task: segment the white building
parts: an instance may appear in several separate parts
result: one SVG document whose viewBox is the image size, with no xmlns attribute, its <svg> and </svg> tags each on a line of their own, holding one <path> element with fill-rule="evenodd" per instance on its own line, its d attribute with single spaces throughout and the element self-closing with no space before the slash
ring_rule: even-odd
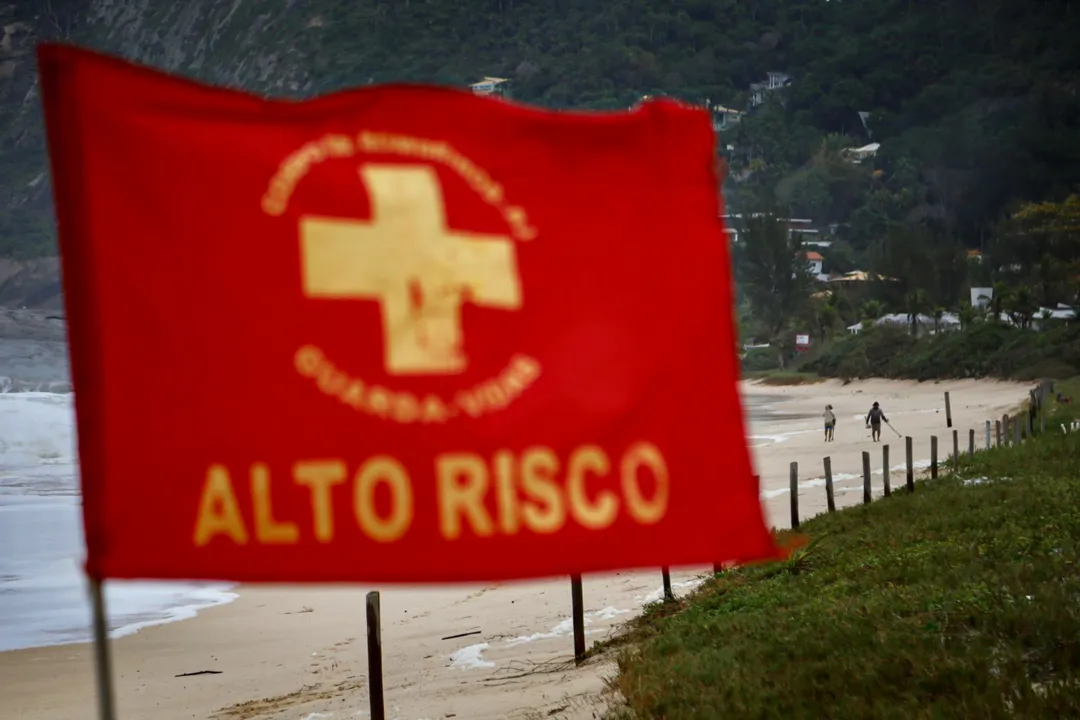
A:
<svg viewBox="0 0 1080 720">
<path fill-rule="evenodd" d="M 483 79 L 469 86 L 474 94 L 481 95 L 501 94 L 505 89 L 505 84 L 510 81 L 504 78 L 490 77 L 484 77 Z"/>
</svg>

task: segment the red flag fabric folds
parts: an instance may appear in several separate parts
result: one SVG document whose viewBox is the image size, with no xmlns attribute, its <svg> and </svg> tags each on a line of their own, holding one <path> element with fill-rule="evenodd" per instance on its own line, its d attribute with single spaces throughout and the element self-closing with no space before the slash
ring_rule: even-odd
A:
<svg viewBox="0 0 1080 720">
<path fill-rule="evenodd" d="M 728 251 L 718 216 L 713 132 L 705 112 L 667 102 L 651 102 L 630 113 L 553 113 L 441 87 L 373 86 L 299 102 L 272 100 L 191 82 L 80 49 L 43 44 L 39 56 L 68 310 L 90 575 L 99 578 L 180 578 L 252 581 L 481 581 L 652 566 L 751 560 L 775 555 L 746 450 L 737 384 Z"/>
</svg>

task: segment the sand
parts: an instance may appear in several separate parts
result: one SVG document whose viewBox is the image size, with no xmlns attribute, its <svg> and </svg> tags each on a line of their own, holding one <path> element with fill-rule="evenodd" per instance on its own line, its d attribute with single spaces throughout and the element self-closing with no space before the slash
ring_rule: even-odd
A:
<svg viewBox="0 0 1080 720">
<path fill-rule="evenodd" d="M 148 628 L 112 643 L 119 716 L 125 720 L 258 719 L 321 720 L 367 716 L 364 588 L 245 586 L 235 602 L 204 611 L 192 620 Z M 383 590 L 381 596 L 387 717 L 408 720 L 434 719 L 493 720 L 536 718 L 586 719 L 600 717 L 608 699 L 605 680 L 615 674 L 612 660 L 602 657 L 573 668 L 568 578 L 538 582 Z M 894 428 L 914 439 L 914 460 L 923 467 L 929 458 L 929 437 L 937 434 L 943 459 L 952 449 L 952 432 L 946 428 L 943 393 L 950 390 L 954 423 L 966 450 L 969 428 L 975 429 L 979 448 L 985 441 L 984 421 L 1012 410 L 1026 395 L 1027 385 L 978 381 L 923 383 L 871 381 L 842 385 L 837 382 L 782 388 L 751 386 L 746 390 L 769 404 L 776 417 L 751 423 L 749 434 L 770 519 L 778 527 L 789 526 L 789 464 L 800 464 L 800 514 L 803 519 L 826 509 L 821 457 L 831 455 L 838 506 L 862 502 L 861 452 L 871 452 L 875 494 L 882 492 L 881 446 L 872 442 L 862 419 L 874 399 L 880 402 Z M 0 717 L 66 720 L 96 717 L 93 665 L 90 645 L 70 645 L 0 653 Z M 661 575 L 656 571 L 585 576 L 584 589 L 588 643 L 606 637 L 647 603 L 660 598 Z M 838 420 L 835 443 L 823 443 L 821 414 L 827 401 L 833 404 Z M 701 579 L 704 568 L 673 571 L 676 594 L 685 594 Z M 891 445 L 891 466 L 904 467 L 903 441 L 886 426 L 882 442 Z M 904 471 L 892 473 L 893 488 L 904 484 Z M 176 677 L 207 669 L 220 673 Z"/>
</svg>

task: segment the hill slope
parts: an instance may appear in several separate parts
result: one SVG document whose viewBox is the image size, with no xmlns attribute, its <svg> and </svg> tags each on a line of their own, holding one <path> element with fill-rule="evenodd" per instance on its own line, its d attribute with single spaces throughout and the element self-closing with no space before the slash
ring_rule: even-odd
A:
<svg viewBox="0 0 1080 720">
<path fill-rule="evenodd" d="M 55 248 L 33 49 L 39 39 L 63 39 L 213 82 L 276 95 L 303 96 L 370 82 L 401 79 L 463 84 L 488 74 L 511 78 L 515 99 L 558 107 L 623 108 L 645 93 L 663 93 L 746 108 L 749 86 L 777 70 L 791 75 L 792 84 L 722 136 L 739 184 L 727 188 L 735 207 L 779 200 L 797 212 L 824 222 L 848 223 L 855 248 L 870 244 L 885 220 L 937 219 L 972 243 L 1018 198 L 1041 198 L 1080 185 L 1080 112 L 1076 68 L 1080 66 L 1080 4 L 1023 0 L 675 0 L 661 4 L 644 0 L 464 0 L 454 3 L 413 0 L 357 2 L 339 0 L 191 0 L 180 4 L 135 0 L 0 0 L 0 257 L 25 258 L 51 254 Z M 824 141 L 840 132 L 842 144 L 881 142 L 876 172 L 831 172 L 820 160 Z"/>
</svg>

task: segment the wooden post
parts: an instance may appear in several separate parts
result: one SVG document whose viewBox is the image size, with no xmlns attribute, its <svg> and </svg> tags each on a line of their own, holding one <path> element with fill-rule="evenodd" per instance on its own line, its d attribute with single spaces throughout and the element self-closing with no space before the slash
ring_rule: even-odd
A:
<svg viewBox="0 0 1080 720">
<path fill-rule="evenodd" d="M 931 436 L 931 478 L 937 478 L 938 474 L 937 460 L 938 448 L 937 436 Z"/>
<path fill-rule="evenodd" d="M 950 395 L 949 391 L 945 391 L 944 395 L 945 399 L 945 405 L 947 420 L 947 427 L 951 429 L 953 424 L 952 421 L 951 412 Z"/>
<path fill-rule="evenodd" d="M 1017 417 L 1012 420 L 1013 430 L 1013 441 L 1014 445 L 1019 445 L 1021 442 L 1021 437 L 1022 423 L 1020 417 Z"/>
<path fill-rule="evenodd" d="M 975 452 L 975 429 L 969 429 L 969 449 L 968 447 L 969 456 L 973 456 Z"/>
<path fill-rule="evenodd" d="M 664 599 L 664 603 L 676 601 L 673 593 L 669 568 L 665 566 L 662 569 L 662 575 Z"/>
<path fill-rule="evenodd" d="M 882 448 L 883 462 L 883 480 L 884 496 L 887 497 L 891 496 L 891 483 L 889 459 L 889 444 L 884 444 Z"/>
<path fill-rule="evenodd" d="M 827 498 L 827 502 L 828 512 L 835 512 L 834 490 L 831 465 L 831 457 L 825 457 L 823 460 L 825 476 L 825 483 Z"/>
<path fill-rule="evenodd" d="M 953 442 L 952 463 L 954 471 L 958 470 L 959 462 L 958 430 L 954 429 L 952 435 Z"/>
<path fill-rule="evenodd" d="M 991 421 L 987 420 L 985 423 L 985 449 L 988 450 L 991 448 Z"/>
<path fill-rule="evenodd" d="M 791 526 L 793 529 L 799 527 L 798 498 L 798 463 L 793 461 L 790 465 L 790 494 Z"/>
<path fill-rule="evenodd" d="M 906 485 L 908 492 L 913 492 L 915 488 L 914 479 L 913 450 L 913 442 L 911 436 L 905 436 L 906 465 Z"/>
<path fill-rule="evenodd" d="M 1039 403 L 1038 407 L 1040 434 L 1045 434 L 1045 422 L 1046 410 L 1045 406 L 1046 400 L 1049 394 L 1049 388 L 1048 383 L 1044 381 L 1039 385 Z"/>
<path fill-rule="evenodd" d="M 116 720 L 114 689 L 112 675 L 112 666 L 107 624 L 107 616 L 102 581 L 95 578 L 89 578 L 89 590 L 91 602 L 95 673 L 97 685 L 97 701 L 99 720 Z"/>
<path fill-rule="evenodd" d="M 572 615 L 573 639 L 575 664 L 579 665 L 584 661 L 586 649 L 585 642 L 583 600 L 582 579 L 580 575 L 571 575 Z"/>
<path fill-rule="evenodd" d="M 864 504 L 869 504 L 872 500 L 872 487 L 871 480 L 870 457 L 869 452 L 865 451 L 862 453 L 863 475 L 864 484 L 863 491 L 863 500 Z"/>
<path fill-rule="evenodd" d="M 366 600 L 367 647 L 368 663 L 369 708 L 371 720 L 385 720 L 385 709 L 383 687 L 382 661 L 380 596 L 378 591 L 367 592 Z"/>
<path fill-rule="evenodd" d="M 996 446 L 1000 447 L 1002 444 L 1002 424 L 1001 420 L 995 420 L 995 428 Z"/>
<path fill-rule="evenodd" d="M 1010 418 L 1007 413 L 1003 415 L 1002 421 L 1003 429 L 1004 430 L 1002 439 L 1005 445 L 1009 445 L 1011 441 L 1011 435 Z"/>
</svg>

